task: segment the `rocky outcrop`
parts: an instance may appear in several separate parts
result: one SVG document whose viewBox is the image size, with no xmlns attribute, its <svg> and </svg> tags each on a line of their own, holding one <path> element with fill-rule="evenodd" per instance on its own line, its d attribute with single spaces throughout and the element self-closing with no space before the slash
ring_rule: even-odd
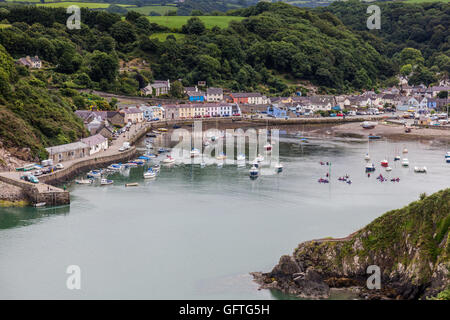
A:
<svg viewBox="0 0 450 320">
<path fill-rule="evenodd" d="M 412 203 L 404 208 L 386 213 L 364 228 L 346 238 L 340 239 L 323 239 L 301 243 L 295 250 L 292 256 L 283 256 L 270 273 L 253 273 L 255 280 L 260 283 L 262 288 L 277 289 L 283 292 L 303 297 L 320 298 L 329 296 L 329 288 L 360 287 L 360 295 L 365 298 L 418 299 L 434 296 L 449 286 L 450 252 L 449 230 L 450 222 L 450 188 Z M 369 290 L 366 285 L 368 277 L 367 268 L 372 265 L 378 266 L 381 272 L 381 290 Z"/>
</svg>

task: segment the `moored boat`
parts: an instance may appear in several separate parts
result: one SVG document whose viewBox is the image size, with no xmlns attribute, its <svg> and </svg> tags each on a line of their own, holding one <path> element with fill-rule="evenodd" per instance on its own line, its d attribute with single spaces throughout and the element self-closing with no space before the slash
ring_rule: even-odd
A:
<svg viewBox="0 0 450 320">
<path fill-rule="evenodd" d="M 87 177 L 90 178 L 100 178 L 102 174 L 102 171 L 100 170 L 91 170 L 91 171 L 87 173 Z"/>
<path fill-rule="evenodd" d="M 217 156 L 216 157 L 217 160 L 222 160 L 226 159 L 226 156 L 223 152 L 221 153 Z"/>
<path fill-rule="evenodd" d="M 388 166 L 388 167 L 385 168 L 385 170 L 389 172 L 392 171 L 392 168 Z"/>
<path fill-rule="evenodd" d="M 271 151 L 272 149 L 272 145 L 269 143 L 268 143 L 264 145 L 264 149 L 267 151 Z"/>
<path fill-rule="evenodd" d="M 403 167 L 409 167 L 409 160 L 406 158 L 405 157 L 402 161 L 402 163 L 401 163 Z"/>
<path fill-rule="evenodd" d="M 275 166 L 275 169 L 277 173 L 281 173 L 283 170 L 283 165 L 281 163 L 277 163 Z"/>
<path fill-rule="evenodd" d="M 381 166 L 387 168 L 389 165 L 388 160 L 384 159 L 386 160 L 382 160 L 381 162 Z"/>
<path fill-rule="evenodd" d="M 106 179 L 102 178 L 104 179 L 101 179 L 100 185 L 110 185 L 114 183 L 114 181 L 112 180 Z"/>
<path fill-rule="evenodd" d="M 76 182 L 74 183 L 84 185 L 91 184 L 94 182 L 90 179 L 78 179 L 74 181 Z"/>
<path fill-rule="evenodd" d="M 414 168 L 414 172 L 419 173 L 427 173 L 427 169 L 424 165 L 424 167 L 417 167 L 417 166 Z"/>
<path fill-rule="evenodd" d="M 155 178 L 157 174 L 156 172 L 151 169 L 153 168 L 149 168 L 143 175 L 144 179 L 150 179 Z"/>
<path fill-rule="evenodd" d="M 244 154 L 239 154 L 237 157 L 237 161 L 245 161 L 246 158 Z"/>
<path fill-rule="evenodd" d="M 401 158 L 398 154 L 396 157 L 395 155 L 394 161 L 400 161 L 401 159 Z"/>
<path fill-rule="evenodd" d="M 364 157 L 366 161 L 369 161 L 371 159 L 369 154 L 367 152 L 365 156 L 366 157 Z"/>
<path fill-rule="evenodd" d="M 368 163 L 365 167 L 365 171 L 367 172 L 371 172 L 375 171 L 375 165 L 372 163 Z"/>
<path fill-rule="evenodd" d="M 255 178 L 258 177 L 259 173 L 259 171 L 257 167 L 254 166 L 253 165 L 249 171 L 249 174 L 251 178 Z"/>
<path fill-rule="evenodd" d="M 260 154 L 258 154 L 258 156 L 254 159 L 258 162 L 263 162 L 264 161 L 264 157 Z"/>
<path fill-rule="evenodd" d="M 175 159 L 169 155 L 167 155 L 167 157 L 163 160 L 161 161 L 166 164 L 171 164 L 175 162 Z"/>
<path fill-rule="evenodd" d="M 192 158 L 196 157 L 200 155 L 200 153 L 199 149 L 195 148 L 192 148 L 191 152 L 190 150 L 190 154 L 191 158 Z"/>
</svg>

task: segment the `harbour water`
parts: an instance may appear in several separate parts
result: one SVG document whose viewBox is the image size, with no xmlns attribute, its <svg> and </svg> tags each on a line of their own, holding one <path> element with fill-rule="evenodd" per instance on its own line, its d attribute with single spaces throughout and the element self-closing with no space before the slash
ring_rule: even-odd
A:
<svg viewBox="0 0 450 320">
<path fill-rule="evenodd" d="M 187 165 L 162 168 L 156 180 L 143 180 L 144 167 L 133 168 L 125 174 L 117 173 L 110 176 L 115 184 L 107 186 L 69 184 L 71 207 L 51 208 L 0 208 L 0 298 L 120 299 L 277 299 L 288 297 L 265 290 L 259 291 L 248 273 L 254 271 L 268 271 L 275 265 L 282 254 L 290 254 L 299 242 L 324 237 L 342 237 L 362 227 L 388 210 L 399 208 L 418 198 L 422 192 L 431 193 L 449 187 L 450 165 L 443 160 L 446 149 L 416 142 L 388 143 L 382 140 L 370 143 L 370 154 L 377 169 L 369 178 L 364 170 L 368 142 L 354 141 L 310 139 L 309 143 L 301 143 L 296 137 L 281 137 L 280 159 L 284 166 L 283 174 L 275 174 L 271 169 L 263 168 L 261 176 L 255 180 L 249 179 L 248 168 L 232 166 L 199 168 Z M 68 265 L 78 265 L 81 269 L 81 290 L 68 290 L 66 285 Z M 400 162 L 392 161 L 397 153 L 409 159 L 410 168 L 402 168 Z M 381 182 L 375 178 L 381 173 L 388 177 L 400 177 L 400 182 Z M 393 171 L 387 174 L 379 164 L 387 156 Z M 428 167 L 428 174 L 414 174 L 414 165 Z M 320 184 L 316 181 L 329 172 L 330 184 Z M 337 181 L 338 176 L 350 175 L 353 184 Z M 139 186 L 126 188 L 125 183 L 138 182 Z M 405 147 L 410 151 L 407 155 L 400 154 Z M 331 166 L 321 165 L 320 161 L 331 162 Z"/>
</svg>

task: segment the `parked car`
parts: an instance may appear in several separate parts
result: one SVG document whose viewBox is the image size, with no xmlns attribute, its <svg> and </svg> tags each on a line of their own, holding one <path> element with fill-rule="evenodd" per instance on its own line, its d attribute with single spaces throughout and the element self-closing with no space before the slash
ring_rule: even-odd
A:
<svg viewBox="0 0 450 320">
<path fill-rule="evenodd" d="M 38 176 L 40 176 L 44 173 L 40 170 L 35 170 L 37 171 L 34 171 L 33 175 L 37 177 Z"/>
<path fill-rule="evenodd" d="M 345 115 L 342 113 L 337 113 L 336 116 L 338 117 L 342 117 Z"/>
<path fill-rule="evenodd" d="M 56 167 L 55 165 L 56 169 L 60 170 L 58 169 L 64 169 L 64 165 L 62 163 L 58 163 L 57 165 L 56 163 Z"/>
<path fill-rule="evenodd" d="M 39 181 L 34 175 L 28 174 L 30 175 L 25 175 L 20 178 L 21 179 L 28 182 L 35 183 L 39 183 Z"/>
</svg>

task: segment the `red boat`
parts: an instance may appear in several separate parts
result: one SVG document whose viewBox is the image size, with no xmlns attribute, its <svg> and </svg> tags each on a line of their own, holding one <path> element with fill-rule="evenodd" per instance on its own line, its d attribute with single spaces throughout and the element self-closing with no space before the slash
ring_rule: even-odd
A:
<svg viewBox="0 0 450 320">
<path fill-rule="evenodd" d="M 383 160 L 382 162 L 381 160 L 381 166 L 384 167 L 388 167 L 388 165 L 389 165 L 387 160 Z"/>
</svg>

